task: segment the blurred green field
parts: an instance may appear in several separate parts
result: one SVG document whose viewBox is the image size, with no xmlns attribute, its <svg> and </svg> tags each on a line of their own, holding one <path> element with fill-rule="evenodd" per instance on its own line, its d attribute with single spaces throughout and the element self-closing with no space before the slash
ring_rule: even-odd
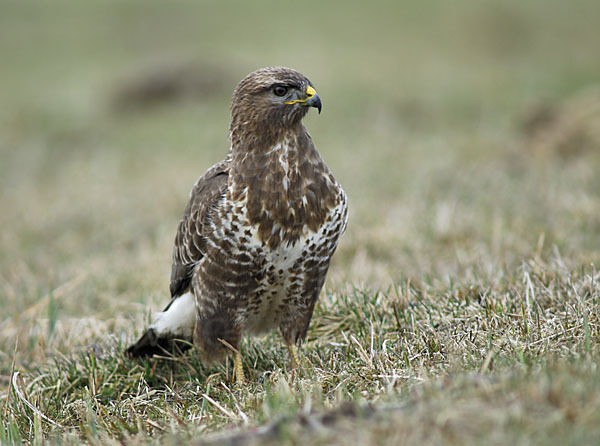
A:
<svg viewBox="0 0 600 446">
<path fill-rule="evenodd" d="M 378 417 L 350 414 L 365 423 L 363 440 L 377 442 L 487 443 L 487 430 L 498 445 L 509 441 L 573 443 L 597 440 L 600 408 L 599 335 L 600 289 L 596 269 L 600 252 L 600 3 L 590 0 L 371 2 L 110 1 L 5 1 L 0 4 L 0 388 L 1 441 L 56 439 L 73 442 L 200 440 L 205 431 L 225 435 L 232 426 L 267 425 L 283 412 L 291 416 L 273 438 L 249 437 L 242 441 L 359 442 L 342 404 L 372 404 Z M 305 351 L 316 370 L 292 377 L 276 334 L 245 343 L 248 367 L 259 370 L 248 390 L 227 392 L 228 364 L 208 370 L 190 356 L 181 363 L 136 365 L 118 352 L 167 301 L 173 236 L 191 187 L 199 175 L 226 154 L 230 95 L 237 82 L 249 72 L 266 65 L 288 65 L 309 76 L 323 100 L 323 114 L 311 114 L 304 120 L 320 152 L 348 194 L 351 213 L 348 229 L 336 254 Z M 438 326 L 458 317 L 450 302 L 468 306 L 463 320 L 478 321 L 474 330 L 484 336 L 478 348 L 460 343 L 439 356 Z M 411 378 L 378 378 L 373 363 L 363 371 L 357 364 L 373 353 L 373 338 L 389 341 L 391 371 Z M 442 413 L 479 418 L 487 409 L 492 415 L 470 429 L 449 428 L 431 415 L 411 419 L 407 406 L 419 414 Z M 314 433 L 293 416 L 314 413 L 311 404 L 345 421 Z M 493 342 L 512 330 L 514 314 L 521 314 L 515 343 L 496 370 L 488 370 L 491 360 L 513 341 Z M 404 301 L 404 322 L 427 335 L 419 341 L 402 334 L 394 305 Z M 556 399 L 568 401 L 569 410 L 539 396 L 545 381 L 540 376 L 559 384 Z M 494 319 L 481 296 L 503 307 L 505 316 Z M 522 423 L 510 421 L 514 404 L 529 408 Z M 150 382 L 153 409 L 136 407 Z M 45 421 L 22 401 L 27 399 L 63 427 Z M 15 370 L 21 374 L 22 399 L 10 383 Z M 90 376 L 104 375 L 104 389 L 97 394 Z M 408 359 L 430 349 L 428 360 L 416 365 Z M 403 407 L 388 417 L 377 403 Z M 361 326 L 361 317 L 347 318 L 346 314 L 369 315 L 370 329 Z M 211 395 L 226 411 L 208 403 L 201 395 Z M 543 413 L 558 417 L 547 430 Z M 111 364 L 94 361 L 110 350 Z M 192 417 L 194 404 L 202 404 L 202 416 Z M 469 374 L 486 371 L 486 384 Z M 340 357 L 331 352 L 342 344 L 348 350 Z M 480 296 L 477 308 L 470 308 L 470 295 Z M 413 341 L 425 350 L 407 354 Z M 315 390 L 325 373 L 328 387 Z M 168 398 L 190 402 L 183 409 Z M 340 369 L 335 377 L 322 370 Z M 206 385 L 213 372 L 222 374 Z"/>
</svg>

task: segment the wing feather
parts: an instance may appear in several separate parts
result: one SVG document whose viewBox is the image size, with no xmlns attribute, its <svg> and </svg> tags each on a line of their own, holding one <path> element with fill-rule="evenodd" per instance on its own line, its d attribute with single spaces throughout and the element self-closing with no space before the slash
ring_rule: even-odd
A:
<svg viewBox="0 0 600 446">
<path fill-rule="evenodd" d="M 174 245 L 170 287 L 171 297 L 175 298 L 186 292 L 189 288 L 195 265 L 201 260 L 204 255 L 206 243 L 205 235 L 208 229 L 208 225 L 211 213 L 221 197 L 225 194 L 228 180 L 230 161 L 229 157 L 215 165 L 202 175 L 192 189 L 189 200 L 178 227 Z"/>
</svg>

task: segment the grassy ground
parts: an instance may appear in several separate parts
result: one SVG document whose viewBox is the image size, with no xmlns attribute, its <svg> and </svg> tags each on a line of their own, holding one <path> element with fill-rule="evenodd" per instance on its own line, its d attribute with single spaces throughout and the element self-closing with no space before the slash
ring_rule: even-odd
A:
<svg viewBox="0 0 600 446">
<path fill-rule="evenodd" d="M 595 1 L 441 2 L 319 3 L 133 2 L 3 2 L 0 11 L 0 293 L 0 442 L 136 444 L 163 443 L 307 444 L 421 443 L 442 444 L 595 444 L 600 437 L 600 273 L 596 270 L 600 252 L 600 60 L 598 54 L 600 7 Z M 231 383 L 231 362 L 207 368 L 193 351 L 182 358 L 135 362 L 121 354 L 167 300 L 171 245 L 179 217 L 193 181 L 227 151 L 228 99 L 237 81 L 254 68 L 276 64 L 296 67 L 311 78 L 324 102 L 323 115 L 311 114 L 305 121 L 320 151 L 350 196 L 351 216 L 303 348 L 304 368 L 292 372 L 278 333 L 245 341 L 242 349 L 250 382 L 241 389 Z"/>
</svg>

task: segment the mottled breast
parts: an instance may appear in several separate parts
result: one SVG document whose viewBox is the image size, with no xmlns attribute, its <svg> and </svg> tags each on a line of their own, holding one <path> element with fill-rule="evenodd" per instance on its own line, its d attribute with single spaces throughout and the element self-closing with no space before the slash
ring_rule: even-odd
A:
<svg viewBox="0 0 600 446">
<path fill-rule="evenodd" d="M 220 207 L 220 224 L 214 226 L 213 240 L 220 240 L 214 247 L 219 249 L 220 254 L 228 257 L 227 264 L 237 263 L 236 267 L 230 269 L 229 283 L 233 286 L 237 284 L 238 290 L 231 289 L 232 293 L 227 297 L 236 301 L 236 317 L 240 325 L 249 333 L 259 333 L 276 327 L 285 319 L 292 319 L 305 313 L 313 300 L 321 289 L 331 258 L 347 222 L 347 201 L 345 192 L 335 183 L 335 203 L 326 213 L 322 223 L 318 226 L 316 231 L 305 225 L 299 236 L 295 236 L 292 240 L 287 240 L 284 233 L 277 235 L 281 241 L 277 246 L 271 246 L 260 237 L 260 224 L 250 224 L 245 203 L 228 201 L 228 196 L 223 197 L 224 201 Z M 274 230 L 285 232 L 285 228 L 274 226 Z M 249 282 L 244 277 L 252 277 Z"/>
</svg>

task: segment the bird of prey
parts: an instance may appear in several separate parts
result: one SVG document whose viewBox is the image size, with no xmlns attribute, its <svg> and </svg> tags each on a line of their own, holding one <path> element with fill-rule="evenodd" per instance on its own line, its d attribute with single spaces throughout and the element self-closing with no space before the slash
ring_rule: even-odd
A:
<svg viewBox="0 0 600 446">
<path fill-rule="evenodd" d="M 171 301 L 163 312 L 159 313 L 142 337 L 126 351 L 130 357 L 150 356 L 156 353 L 181 351 L 193 343 L 208 361 L 222 359 L 230 349 L 234 356 L 234 373 L 238 382 L 245 381 L 239 346 L 243 334 L 258 334 L 278 327 L 290 352 L 293 368 L 299 364 L 296 346 L 304 339 L 333 254 L 346 227 L 348 215 L 346 195 L 321 157 L 302 121 L 311 106 L 321 111 L 322 103 L 311 82 L 299 72 L 286 67 L 267 67 L 251 73 L 236 86 L 231 102 L 230 149 L 225 159 L 208 169 L 194 185 L 176 233 L 170 285 Z"/>
</svg>

